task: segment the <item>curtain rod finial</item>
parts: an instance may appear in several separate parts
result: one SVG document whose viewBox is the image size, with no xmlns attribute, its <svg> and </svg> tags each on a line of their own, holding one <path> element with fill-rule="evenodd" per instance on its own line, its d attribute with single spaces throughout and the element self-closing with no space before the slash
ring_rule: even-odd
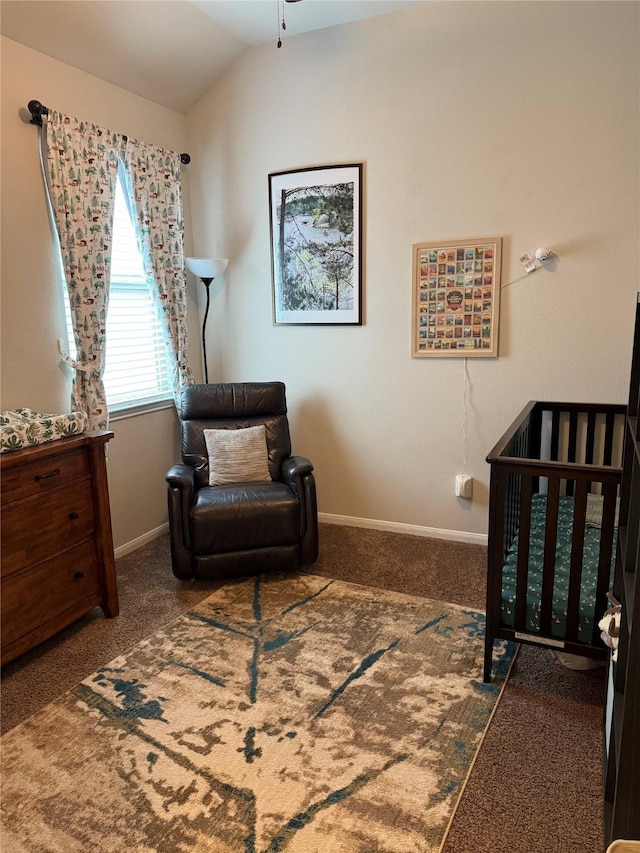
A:
<svg viewBox="0 0 640 853">
<path fill-rule="evenodd" d="M 39 101 L 34 99 L 34 100 L 29 101 L 27 106 L 32 117 L 30 123 L 42 126 L 42 116 L 48 112 L 46 107 L 42 105 Z"/>
</svg>

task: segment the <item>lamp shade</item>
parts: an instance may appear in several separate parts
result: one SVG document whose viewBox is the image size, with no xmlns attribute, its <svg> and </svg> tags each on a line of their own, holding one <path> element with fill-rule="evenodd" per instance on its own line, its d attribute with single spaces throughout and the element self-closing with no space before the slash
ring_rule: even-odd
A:
<svg viewBox="0 0 640 853">
<path fill-rule="evenodd" d="M 228 264 L 228 259 L 218 258 L 198 258 L 188 257 L 186 260 L 187 267 L 196 276 L 203 279 L 212 279 L 220 276 L 225 270 Z"/>
</svg>

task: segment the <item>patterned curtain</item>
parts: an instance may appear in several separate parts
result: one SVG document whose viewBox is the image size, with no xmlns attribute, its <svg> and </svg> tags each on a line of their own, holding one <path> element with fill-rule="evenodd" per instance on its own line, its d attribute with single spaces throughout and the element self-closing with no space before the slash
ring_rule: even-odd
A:
<svg viewBox="0 0 640 853">
<path fill-rule="evenodd" d="M 147 284 L 152 290 L 167 344 L 172 355 L 174 398 L 178 406 L 181 386 L 195 382 L 187 356 L 187 311 L 183 221 L 180 164 L 180 155 L 134 139 L 129 138 L 123 158 L 125 168 L 127 192 L 138 239 L 138 244 L 144 261 Z"/>
<path fill-rule="evenodd" d="M 46 124 L 47 156 L 47 174 L 51 203 L 61 248 L 64 273 L 67 285 L 74 328 L 77 359 L 64 358 L 75 370 L 72 391 L 72 408 L 87 413 L 89 429 L 102 430 L 108 427 L 108 413 L 103 381 L 105 359 L 106 317 L 108 303 L 114 198 L 122 137 L 97 126 L 50 110 Z"/>
</svg>

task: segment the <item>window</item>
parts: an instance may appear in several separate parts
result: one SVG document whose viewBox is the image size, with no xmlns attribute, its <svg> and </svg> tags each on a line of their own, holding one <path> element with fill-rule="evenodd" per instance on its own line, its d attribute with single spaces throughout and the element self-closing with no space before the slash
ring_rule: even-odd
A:
<svg viewBox="0 0 640 853">
<path fill-rule="evenodd" d="M 147 288 L 141 255 L 138 250 L 135 233 L 119 173 L 116 189 L 110 285 L 106 332 L 106 353 L 104 381 L 108 407 L 111 415 L 134 407 L 149 405 L 172 399 L 171 366 L 161 327 L 152 297 Z M 70 350 L 74 356 L 75 344 L 67 288 L 63 285 Z"/>
</svg>

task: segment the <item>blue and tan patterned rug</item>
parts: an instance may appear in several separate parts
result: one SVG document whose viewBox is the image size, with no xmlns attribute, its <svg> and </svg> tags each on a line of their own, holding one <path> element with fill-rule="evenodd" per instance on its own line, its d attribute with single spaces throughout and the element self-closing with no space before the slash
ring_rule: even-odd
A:
<svg viewBox="0 0 640 853">
<path fill-rule="evenodd" d="M 498 679 L 488 686 L 481 682 L 484 614 L 449 604 L 302 574 L 245 580 L 225 586 L 189 612 L 103 668 L 2 738 L 2 853 L 96 851 L 258 853 L 427 853 L 440 849 L 459 796 L 503 686 L 514 648 L 502 645 Z"/>
</svg>

